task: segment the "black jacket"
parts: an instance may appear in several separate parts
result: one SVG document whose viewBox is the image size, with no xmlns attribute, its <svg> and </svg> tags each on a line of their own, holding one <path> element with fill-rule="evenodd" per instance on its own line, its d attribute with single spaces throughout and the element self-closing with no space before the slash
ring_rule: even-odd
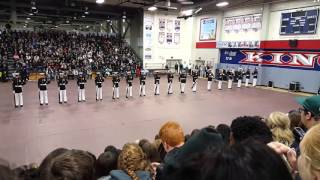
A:
<svg viewBox="0 0 320 180">
<path fill-rule="evenodd" d="M 95 79 L 95 83 L 98 88 L 101 88 L 104 81 L 103 77 L 99 76 L 98 75 Z"/>
<path fill-rule="evenodd" d="M 85 83 L 87 82 L 85 78 L 83 77 L 79 77 L 77 81 L 77 85 L 78 85 L 80 89 L 85 89 Z"/>
<path fill-rule="evenodd" d="M 64 78 L 59 78 L 58 82 L 58 86 L 60 90 L 65 90 L 66 88 L 66 84 L 68 84 L 68 81 Z"/>
<path fill-rule="evenodd" d="M 141 85 L 145 85 L 146 77 L 146 75 L 141 75 L 140 78 L 140 83 Z"/>
<path fill-rule="evenodd" d="M 16 78 L 13 80 L 12 87 L 13 91 L 16 93 L 22 93 L 22 88 L 24 83 L 22 79 L 18 78 Z"/>
<path fill-rule="evenodd" d="M 38 86 L 39 90 L 41 90 L 42 91 L 47 90 L 47 84 L 48 82 L 46 78 L 40 78 L 38 81 Z"/>
</svg>

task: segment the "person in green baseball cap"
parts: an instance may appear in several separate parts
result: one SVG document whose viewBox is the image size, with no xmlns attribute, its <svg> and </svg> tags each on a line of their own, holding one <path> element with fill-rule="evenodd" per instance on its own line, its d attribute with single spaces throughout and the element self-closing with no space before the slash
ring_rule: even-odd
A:
<svg viewBox="0 0 320 180">
<path fill-rule="evenodd" d="M 313 96 L 309 97 L 300 97 L 296 98 L 296 101 L 302 106 L 299 110 L 301 114 L 301 121 L 305 126 L 308 129 L 320 123 L 320 96 Z"/>
</svg>

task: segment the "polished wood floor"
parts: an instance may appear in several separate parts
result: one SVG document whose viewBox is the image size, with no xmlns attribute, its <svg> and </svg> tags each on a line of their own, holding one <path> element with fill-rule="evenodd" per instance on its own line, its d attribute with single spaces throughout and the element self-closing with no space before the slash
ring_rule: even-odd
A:
<svg viewBox="0 0 320 180">
<path fill-rule="evenodd" d="M 29 82 L 24 88 L 24 107 L 15 109 L 13 105 L 13 96 L 10 83 L 0 83 L 0 157 L 9 161 L 15 166 L 33 162 L 39 163 L 49 152 L 58 147 L 62 147 L 87 150 L 97 155 L 103 151 L 104 147 L 111 144 L 120 147 L 125 143 L 134 141 L 141 138 L 153 139 L 162 124 L 168 120 L 175 120 L 180 122 L 187 133 L 196 128 L 223 123 L 229 124 L 236 116 L 249 115 L 258 115 L 265 116 L 274 111 L 281 111 L 285 112 L 298 107 L 292 94 L 278 92 L 257 88 L 240 88 L 226 89 L 226 83 L 223 90 L 216 90 L 217 83 L 212 84 L 214 88 L 210 93 L 206 89 L 206 80 L 203 79 L 199 81 L 197 93 L 191 92 L 191 80 L 187 81 L 186 92 L 183 96 L 178 91 L 179 85 L 175 76 L 174 94 L 166 95 L 167 85 L 166 77 L 161 79 L 160 96 L 153 96 L 153 79 L 149 78 L 147 82 L 147 97 L 138 97 L 138 78 L 134 82 L 133 98 L 125 99 L 125 80 L 121 82 L 120 100 L 112 101 L 111 79 L 105 80 L 103 92 L 104 100 L 100 102 L 95 102 L 95 90 L 94 81 L 88 81 L 86 90 L 87 102 L 77 103 L 77 87 L 75 81 L 70 81 L 67 88 L 68 104 L 58 104 L 58 87 L 54 80 L 49 86 L 49 106 L 39 106 L 37 82 Z"/>
</svg>

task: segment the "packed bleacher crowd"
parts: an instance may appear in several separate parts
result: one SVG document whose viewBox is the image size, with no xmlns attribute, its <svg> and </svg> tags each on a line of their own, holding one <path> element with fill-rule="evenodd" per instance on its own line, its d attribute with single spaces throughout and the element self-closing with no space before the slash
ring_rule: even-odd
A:
<svg viewBox="0 0 320 180">
<path fill-rule="evenodd" d="M 186 134 L 180 124 L 174 121 L 168 121 L 160 128 L 154 140 L 143 139 L 138 142 L 127 143 L 120 150 L 113 146 L 107 146 L 104 151 L 97 157 L 89 152 L 71 149 L 59 148 L 48 154 L 39 166 L 33 164 L 13 169 L 3 165 L 0 166 L 0 180 L 111 180 L 149 180 L 153 179 L 162 180 L 291 180 L 295 179 L 310 180 L 320 179 L 320 96 L 312 96 L 312 97 L 296 99 L 300 105 L 299 110 L 293 110 L 288 113 L 274 112 L 264 118 L 257 116 L 244 116 L 236 118 L 232 121 L 230 126 L 223 124 L 193 130 L 190 134 Z"/>
<path fill-rule="evenodd" d="M 90 34 L 70 33 L 63 31 L 41 31 L 37 32 L 27 31 L 3 31 L 0 35 L 0 70 L 2 78 L 5 76 L 8 71 L 8 59 L 13 58 L 15 71 L 20 73 L 22 77 L 28 76 L 29 72 L 46 72 L 50 78 L 59 74 L 61 71 L 71 76 L 77 75 L 80 71 L 88 75 L 96 71 L 100 71 L 104 75 L 114 71 L 121 73 L 123 73 L 129 70 L 135 73 L 141 66 L 140 61 L 128 44 L 122 39 L 106 35 Z"/>
</svg>

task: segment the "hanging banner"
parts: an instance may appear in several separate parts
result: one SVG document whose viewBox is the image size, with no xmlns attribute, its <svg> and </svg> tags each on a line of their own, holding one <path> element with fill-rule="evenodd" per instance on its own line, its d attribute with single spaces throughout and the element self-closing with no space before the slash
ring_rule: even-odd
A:
<svg viewBox="0 0 320 180">
<path fill-rule="evenodd" d="M 169 32 L 173 31 L 173 27 L 174 29 L 173 24 L 173 20 L 169 20 L 168 18 L 167 23 L 167 32 Z"/>
<path fill-rule="evenodd" d="M 200 35 L 199 40 L 202 41 L 211 40 L 215 40 L 216 36 L 216 24 L 217 26 L 216 19 L 214 18 L 204 18 L 200 20 Z"/>
<path fill-rule="evenodd" d="M 165 29 L 165 24 L 166 20 L 164 19 L 159 19 L 159 29 L 160 31 L 164 31 Z"/>
<path fill-rule="evenodd" d="M 263 66 L 270 66 L 284 68 L 289 68 L 302 69 L 309 70 L 320 71 L 320 52 L 302 51 L 289 51 L 255 50 L 246 50 L 224 49 L 220 49 L 220 63 L 235 64 L 252 65 L 256 65 L 260 64 Z"/>
<path fill-rule="evenodd" d="M 234 17 L 225 18 L 223 21 L 223 30 L 228 33 L 232 32 L 237 33 L 241 31 L 247 32 L 248 30 L 256 31 L 260 30 L 262 25 L 262 14 L 253 14 L 255 15 L 250 15 Z"/>
<path fill-rule="evenodd" d="M 166 41 L 168 45 L 171 45 L 173 40 L 172 37 L 173 39 L 172 34 L 173 33 L 167 33 L 167 36 Z"/>
<path fill-rule="evenodd" d="M 159 36 L 158 40 L 159 44 L 164 44 L 165 40 L 165 32 L 159 32 Z"/>
<path fill-rule="evenodd" d="M 175 20 L 175 30 L 176 32 L 180 32 L 180 20 Z"/>
<path fill-rule="evenodd" d="M 176 45 L 180 44 L 180 33 L 174 33 L 174 44 Z"/>
<path fill-rule="evenodd" d="M 149 16 L 146 15 L 144 18 L 144 27 L 143 31 L 144 35 L 143 43 L 144 51 L 144 55 L 143 59 L 147 61 L 148 61 L 152 60 L 153 40 L 153 27 L 154 21 L 153 17 Z"/>
</svg>

